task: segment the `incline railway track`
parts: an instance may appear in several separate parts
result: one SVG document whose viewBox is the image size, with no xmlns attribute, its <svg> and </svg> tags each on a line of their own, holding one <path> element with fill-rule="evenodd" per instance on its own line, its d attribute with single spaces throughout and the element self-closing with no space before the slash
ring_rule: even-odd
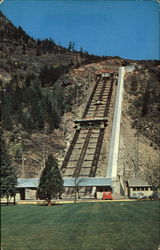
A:
<svg viewBox="0 0 160 250">
<path fill-rule="evenodd" d="M 96 82 L 81 119 L 77 121 L 79 127 L 77 129 L 75 133 L 67 153 L 64 159 L 61 169 L 64 177 L 95 177 L 98 166 L 101 153 L 102 143 L 104 138 L 105 128 L 107 125 L 107 119 L 113 90 L 114 78 L 99 78 Z M 86 187 L 85 194 L 92 190 Z M 73 192 L 73 189 L 69 188 L 68 190 L 68 194 Z"/>
</svg>

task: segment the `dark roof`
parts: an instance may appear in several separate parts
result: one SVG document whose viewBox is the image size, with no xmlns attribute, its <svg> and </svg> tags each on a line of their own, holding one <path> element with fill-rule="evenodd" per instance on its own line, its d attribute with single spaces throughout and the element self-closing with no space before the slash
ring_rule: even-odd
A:
<svg viewBox="0 0 160 250">
<path fill-rule="evenodd" d="M 142 187 L 145 186 L 143 187 L 150 186 L 148 182 L 146 181 L 144 177 L 139 176 L 137 177 L 132 177 L 128 179 L 128 186 L 131 187 Z"/>
<path fill-rule="evenodd" d="M 70 187 L 75 186 L 75 182 L 77 186 L 111 186 L 112 183 L 111 178 L 100 177 L 94 178 L 96 177 L 79 178 L 81 177 L 77 178 L 76 177 L 76 181 L 75 178 L 63 178 L 64 182 L 64 187 Z M 18 183 L 17 187 L 20 188 L 37 188 L 39 183 L 39 178 L 30 178 L 26 179 L 18 179 Z"/>
</svg>

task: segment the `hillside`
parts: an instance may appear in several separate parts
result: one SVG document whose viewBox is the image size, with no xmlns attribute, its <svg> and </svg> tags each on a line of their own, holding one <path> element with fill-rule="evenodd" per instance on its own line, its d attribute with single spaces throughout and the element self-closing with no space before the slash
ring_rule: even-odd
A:
<svg viewBox="0 0 160 250">
<path fill-rule="evenodd" d="M 135 147 L 130 146 L 135 144 L 135 134 L 138 130 L 140 137 L 140 148 L 144 157 L 138 157 L 146 160 L 146 151 L 150 158 L 150 162 L 157 157 L 160 145 L 160 96 L 159 73 L 159 61 L 139 61 L 125 60 L 118 57 L 100 57 L 81 52 L 74 51 L 72 42 L 67 49 L 55 44 L 52 39 L 40 40 L 34 40 L 25 33 L 21 27 L 16 28 L 9 20 L 0 13 L 0 81 L 1 85 L 0 88 L 2 103 L 2 131 L 8 148 L 8 152 L 17 168 L 21 177 L 34 177 L 39 175 L 44 163 L 45 158 L 47 154 L 51 153 L 57 157 L 60 163 L 62 161 L 74 131 L 74 126 L 73 119 L 81 115 L 94 83 L 94 71 L 101 69 L 114 69 L 118 70 L 120 66 L 134 63 L 136 67 L 136 71 L 126 75 L 125 84 L 124 106 L 123 111 L 120 160 L 122 167 L 118 170 L 122 175 L 124 163 L 122 158 L 126 155 L 127 174 L 132 176 L 135 154 Z M 133 143 L 125 143 L 125 140 Z"/>
<path fill-rule="evenodd" d="M 125 89 L 123 105 L 122 119 L 120 148 L 119 161 L 119 173 L 128 177 L 132 175 L 142 174 L 143 175 L 153 167 L 159 165 L 160 161 L 160 117 L 160 93 L 159 70 L 159 62 L 151 62 L 136 62 L 136 69 L 133 73 L 128 73 L 125 77 Z"/>
<path fill-rule="evenodd" d="M 72 83 L 70 78 L 66 75 L 70 70 L 79 66 L 77 65 L 99 60 L 99 57 L 88 55 L 88 53 L 79 52 L 75 52 L 71 42 L 68 49 L 55 44 L 52 39 L 40 40 L 34 40 L 26 34 L 24 30 L 20 27 L 17 28 L 0 12 L 0 77 L 1 87 L 0 87 L 2 103 L 2 126 L 4 135 L 12 158 L 16 165 L 20 165 L 25 157 L 25 165 L 28 166 L 27 161 L 33 161 L 28 165 L 33 165 L 33 170 L 37 161 L 41 161 L 41 156 L 46 139 L 47 144 L 54 148 L 53 152 L 64 146 L 63 140 L 60 140 L 62 133 L 60 128 L 61 118 L 65 112 L 70 112 L 76 96 L 77 90 L 80 86 Z M 35 159 L 34 152 L 34 147 L 36 152 L 40 152 L 40 156 Z"/>
</svg>

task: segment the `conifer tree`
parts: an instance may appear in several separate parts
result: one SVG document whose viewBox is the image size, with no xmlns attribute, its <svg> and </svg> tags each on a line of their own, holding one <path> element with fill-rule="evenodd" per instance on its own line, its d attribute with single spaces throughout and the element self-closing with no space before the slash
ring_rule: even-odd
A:
<svg viewBox="0 0 160 250">
<path fill-rule="evenodd" d="M 45 165 L 45 168 L 43 169 L 38 188 L 37 192 L 37 196 L 38 198 L 47 200 L 49 206 L 50 204 L 51 206 L 51 199 L 55 198 L 62 193 L 63 189 L 63 180 L 61 176 L 60 172 L 58 168 L 58 163 L 56 159 L 51 155 L 49 155 Z"/>
<path fill-rule="evenodd" d="M 9 197 L 15 197 L 16 192 L 17 178 L 15 169 L 12 165 L 10 158 L 7 153 L 6 145 L 3 139 L 2 137 L 1 144 L 1 166 L 0 183 L 0 196 L 1 198 L 6 197 L 7 199 L 7 203 L 8 205 Z"/>
</svg>

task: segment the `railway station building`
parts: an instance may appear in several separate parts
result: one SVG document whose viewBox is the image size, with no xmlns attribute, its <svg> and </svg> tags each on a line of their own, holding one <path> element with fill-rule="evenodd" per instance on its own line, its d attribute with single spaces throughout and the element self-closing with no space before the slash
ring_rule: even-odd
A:
<svg viewBox="0 0 160 250">
<path fill-rule="evenodd" d="M 92 193 L 90 197 L 90 198 L 94 198 L 95 196 L 94 197 L 95 191 L 98 195 L 99 198 L 101 193 L 105 191 L 110 191 L 111 189 L 112 183 L 111 178 L 97 177 L 98 178 L 94 177 L 82 178 L 78 177 L 80 178 L 63 178 L 64 182 L 64 187 L 67 188 L 71 188 L 78 187 L 78 189 L 89 187 L 93 189 Z M 16 200 L 32 200 L 36 199 L 36 193 L 38 186 L 39 182 L 39 178 L 29 178 L 27 179 L 18 179 L 18 184 L 17 189 Z"/>
<path fill-rule="evenodd" d="M 126 184 L 128 192 L 128 197 L 132 196 L 136 196 L 140 193 L 141 193 L 145 196 L 149 196 L 152 195 L 153 191 L 151 186 L 146 180 L 143 176 L 138 176 L 136 177 L 132 177 L 127 180 Z"/>
</svg>

